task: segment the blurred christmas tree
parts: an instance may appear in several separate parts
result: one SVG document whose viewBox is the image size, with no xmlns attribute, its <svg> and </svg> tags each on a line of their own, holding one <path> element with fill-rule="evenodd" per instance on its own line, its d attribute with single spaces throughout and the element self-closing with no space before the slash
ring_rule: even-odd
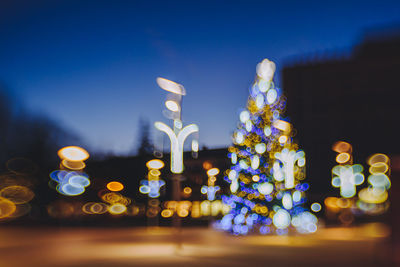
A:
<svg viewBox="0 0 400 267">
<path fill-rule="evenodd" d="M 317 228 L 317 218 L 303 207 L 306 201 L 305 192 L 310 185 L 303 182 L 305 175 L 305 154 L 293 140 L 294 132 L 291 124 L 282 117 L 286 103 L 285 98 L 272 81 L 275 70 L 275 64 L 265 58 L 257 67 L 257 74 L 255 82 L 251 88 L 246 110 L 241 111 L 237 130 L 233 134 L 233 146 L 228 149 L 232 164 L 231 168 L 226 173 L 225 180 L 230 183 L 231 196 L 223 196 L 223 201 L 232 208 L 230 213 L 224 216 L 216 226 L 236 234 L 244 234 L 257 231 L 263 234 L 271 233 L 284 234 L 292 227 L 303 233 L 315 232 Z"/>
</svg>

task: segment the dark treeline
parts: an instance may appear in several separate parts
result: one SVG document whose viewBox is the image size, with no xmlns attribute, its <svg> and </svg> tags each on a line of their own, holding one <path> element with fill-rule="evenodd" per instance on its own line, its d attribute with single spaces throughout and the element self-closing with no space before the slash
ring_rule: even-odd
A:
<svg viewBox="0 0 400 267">
<path fill-rule="evenodd" d="M 0 170 L 6 171 L 6 162 L 13 158 L 20 157 L 29 159 L 39 166 L 48 167 L 54 162 L 58 162 L 57 154 L 57 150 L 64 145 L 79 144 L 80 142 L 79 138 L 65 129 L 64 129 L 54 121 L 46 116 L 29 113 L 16 105 L 16 102 L 11 100 L 4 85 L 0 84 Z"/>
</svg>

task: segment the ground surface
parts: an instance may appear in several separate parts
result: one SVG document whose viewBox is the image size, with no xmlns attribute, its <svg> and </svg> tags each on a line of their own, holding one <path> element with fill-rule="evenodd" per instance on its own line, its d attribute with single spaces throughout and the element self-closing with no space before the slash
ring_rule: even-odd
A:
<svg viewBox="0 0 400 267">
<path fill-rule="evenodd" d="M 390 243 L 388 242 L 389 230 L 382 225 L 370 224 L 355 228 L 330 228 L 320 229 L 316 234 L 304 236 L 257 236 L 235 237 L 206 228 L 184 229 L 179 234 L 172 228 L 125 228 L 121 229 L 107 228 L 26 228 L 0 227 L 0 266 L 12 267 L 16 266 L 41 267 L 116 266 L 188 266 L 193 267 L 202 266 L 228 266 L 232 267 L 241 266 L 368 266 L 393 266 L 391 262 Z"/>
</svg>

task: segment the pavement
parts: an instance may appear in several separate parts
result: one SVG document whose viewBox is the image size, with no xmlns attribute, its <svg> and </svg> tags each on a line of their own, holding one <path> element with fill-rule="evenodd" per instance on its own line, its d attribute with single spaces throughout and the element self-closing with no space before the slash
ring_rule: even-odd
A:
<svg viewBox="0 0 400 267">
<path fill-rule="evenodd" d="M 242 267 L 251 266 L 395 266 L 390 243 L 390 229 L 382 224 L 368 224 L 363 226 L 348 228 L 323 228 L 310 235 L 270 236 L 261 236 L 257 235 L 240 237 L 233 236 L 207 228 L 184 228 L 179 231 L 172 228 L 62 228 L 20 227 L 0 226 L 0 267 L 52 267 L 131 266 L 187 266 L 191 267 L 218 266 Z"/>
</svg>

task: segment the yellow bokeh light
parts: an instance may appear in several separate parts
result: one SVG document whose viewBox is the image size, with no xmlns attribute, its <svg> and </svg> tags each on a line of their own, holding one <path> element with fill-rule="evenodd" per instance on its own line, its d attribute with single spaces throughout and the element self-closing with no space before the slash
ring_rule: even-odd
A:
<svg viewBox="0 0 400 267">
<path fill-rule="evenodd" d="M 152 207 L 151 207 L 147 210 L 146 215 L 148 217 L 153 218 L 157 216 L 159 212 L 159 208 L 157 207 L 158 208 Z"/>
<path fill-rule="evenodd" d="M 151 199 L 148 201 L 148 205 L 152 207 L 158 207 L 160 205 L 160 201 L 157 199 Z"/>
<path fill-rule="evenodd" d="M 0 219 L 9 217 L 11 215 L 16 211 L 16 205 L 11 201 L 5 198 L 1 197 L 0 198 Z"/>
<path fill-rule="evenodd" d="M 124 187 L 122 183 L 116 181 L 112 181 L 107 184 L 107 189 L 111 191 L 117 192 L 123 190 Z"/>
<path fill-rule="evenodd" d="M 156 169 L 152 169 L 149 171 L 149 175 L 155 177 L 157 177 L 161 175 L 161 172 L 158 170 Z"/>
<path fill-rule="evenodd" d="M 350 208 L 352 203 L 351 202 L 349 199 L 343 198 L 338 198 L 336 202 L 336 205 L 341 208 Z"/>
<path fill-rule="evenodd" d="M 273 123 L 273 125 L 274 127 L 284 132 L 285 133 L 289 133 L 291 130 L 291 124 L 288 122 L 282 120 L 278 120 Z"/>
<path fill-rule="evenodd" d="M 82 211 L 87 214 L 102 214 L 108 211 L 108 207 L 109 206 L 104 203 L 88 202 L 82 206 Z"/>
<path fill-rule="evenodd" d="M 62 159 L 61 165 L 68 169 L 73 170 L 81 170 L 85 168 L 86 166 L 86 164 L 82 161 L 71 161 L 64 159 L 63 161 Z"/>
<path fill-rule="evenodd" d="M 173 215 L 173 211 L 168 209 L 164 209 L 166 210 L 162 210 L 161 215 L 162 217 L 167 218 L 172 217 Z"/>
<path fill-rule="evenodd" d="M 164 167 L 164 162 L 158 159 L 154 159 L 149 161 L 146 163 L 147 168 L 151 169 L 155 169 L 156 170 L 160 169 Z"/>
<path fill-rule="evenodd" d="M 341 152 L 343 153 L 338 154 L 336 158 L 336 162 L 340 164 L 343 164 L 349 161 L 351 157 L 349 153 L 345 152 Z"/>
<path fill-rule="evenodd" d="M 185 187 L 183 190 L 184 193 L 188 195 L 192 193 L 192 189 L 189 187 Z"/>
<path fill-rule="evenodd" d="M 389 163 L 389 159 L 387 155 L 380 153 L 378 153 L 371 156 L 367 159 L 367 163 L 370 165 L 372 165 L 379 162 L 388 164 Z"/>
<path fill-rule="evenodd" d="M 116 203 L 120 201 L 120 200 L 124 198 L 123 197 L 122 195 L 118 193 L 110 192 L 111 193 L 107 193 L 101 196 L 102 200 L 109 203 Z"/>
<path fill-rule="evenodd" d="M 61 159 L 65 159 L 69 161 L 84 161 L 89 158 L 89 153 L 84 149 L 80 147 L 76 146 L 68 146 L 63 148 L 58 151 L 58 155 Z"/>
<path fill-rule="evenodd" d="M 373 164 L 372 164 L 370 168 L 369 167 L 369 172 L 372 174 L 377 174 L 382 173 L 382 174 L 386 173 L 389 169 L 388 165 L 386 163 L 382 162 L 377 162 Z"/>
<path fill-rule="evenodd" d="M 111 205 L 108 209 L 109 213 L 114 215 L 118 215 L 123 213 L 126 212 L 127 208 L 125 205 L 118 203 Z"/>
<path fill-rule="evenodd" d="M 193 218 L 197 218 L 201 217 L 200 208 L 200 202 L 198 201 L 194 201 L 193 203 L 192 201 L 191 217 Z"/>
<path fill-rule="evenodd" d="M 331 208 L 338 208 L 337 202 L 338 200 L 338 198 L 334 197 L 327 197 L 326 199 L 325 197 L 324 203 L 326 207 Z"/>
<path fill-rule="evenodd" d="M 281 135 L 283 136 L 280 136 L 278 140 L 280 144 L 281 143 L 282 144 L 287 142 L 288 138 L 286 135 Z"/>
<path fill-rule="evenodd" d="M 189 211 L 187 209 L 183 208 L 177 210 L 177 215 L 180 217 L 187 217 L 189 215 Z"/>
<path fill-rule="evenodd" d="M 252 179 L 254 182 L 258 182 L 260 179 L 260 177 L 258 175 L 254 175 L 253 177 L 252 175 Z"/>
<path fill-rule="evenodd" d="M 361 190 L 360 191 L 358 195 L 360 199 L 364 202 L 373 204 L 377 204 L 382 203 L 386 201 L 388 197 L 388 194 L 386 190 L 382 190 L 373 188 L 365 188 Z"/>
<path fill-rule="evenodd" d="M 33 199 L 35 195 L 28 187 L 16 185 L 11 185 L 13 186 L 8 186 L 0 190 L 0 197 L 6 198 L 7 199 L 15 204 L 21 204 L 26 203 Z"/>
<path fill-rule="evenodd" d="M 108 208 L 108 206 L 106 204 L 102 203 L 93 203 L 95 204 L 91 205 L 90 210 L 93 214 L 102 214 L 106 212 L 107 212 Z"/>
</svg>

